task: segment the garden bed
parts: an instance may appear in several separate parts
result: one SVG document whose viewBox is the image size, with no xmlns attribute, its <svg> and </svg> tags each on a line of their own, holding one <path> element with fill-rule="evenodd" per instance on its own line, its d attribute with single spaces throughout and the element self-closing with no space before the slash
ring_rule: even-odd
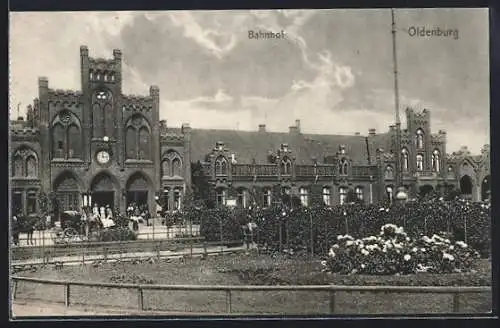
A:
<svg viewBox="0 0 500 328">
<path fill-rule="evenodd" d="M 57 270 L 50 265 L 35 272 L 23 272 L 18 275 L 48 279 L 102 282 L 195 285 L 322 285 L 326 284 L 347 285 L 454 286 L 491 286 L 491 263 L 486 260 L 478 260 L 472 273 L 433 274 L 425 273 L 397 276 L 344 275 L 321 272 L 320 259 L 298 258 L 264 255 L 229 255 L 209 257 L 205 260 L 199 258 L 140 262 L 81 266 L 66 266 Z M 419 313 L 449 313 L 452 309 L 452 295 L 415 294 L 353 293 L 338 292 L 336 299 L 336 312 L 342 314 Z M 329 304 L 329 293 L 295 292 L 286 291 L 254 292 L 234 292 L 232 297 L 233 311 L 238 313 L 299 314 L 328 314 Z M 146 309 L 161 311 L 225 312 L 225 293 L 219 292 L 144 291 L 144 305 Z M 137 295 L 135 290 L 101 289 L 82 287 L 72 287 L 72 302 L 99 307 L 112 306 L 131 309 L 137 307 Z M 62 286 L 51 286 L 19 283 L 17 295 L 19 299 L 31 299 L 48 302 L 64 302 Z M 486 313 L 491 311 L 491 293 L 464 295 L 460 297 L 461 311 L 472 313 Z"/>
</svg>

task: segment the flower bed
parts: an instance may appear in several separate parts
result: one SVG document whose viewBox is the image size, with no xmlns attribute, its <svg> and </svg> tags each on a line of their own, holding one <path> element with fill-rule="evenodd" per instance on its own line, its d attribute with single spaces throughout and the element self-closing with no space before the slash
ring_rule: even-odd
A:
<svg viewBox="0 0 500 328">
<path fill-rule="evenodd" d="M 449 236 L 443 233 L 434 235 L 430 238 L 426 236 L 414 239 L 410 238 L 402 228 L 392 224 L 384 224 L 378 236 L 371 236 L 360 239 L 356 239 L 349 235 L 338 235 L 336 244 L 331 247 L 327 258 L 322 263 L 325 271 L 346 274 L 367 274 L 376 275 L 409 274 L 422 272 L 437 273 L 452 273 L 467 272 L 472 270 L 472 265 L 475 259 L 479 258 L 479 253 L 462 241 L 452 241 Z"/>
</svg>

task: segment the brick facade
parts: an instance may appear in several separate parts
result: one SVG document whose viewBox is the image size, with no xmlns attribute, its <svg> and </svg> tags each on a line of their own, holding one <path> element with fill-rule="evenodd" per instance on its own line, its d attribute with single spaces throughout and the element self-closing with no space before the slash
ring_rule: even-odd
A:
<svg viewBox="0 0 500 328">
<path fill-rule="evenodd" d="M 460 188 L 474 200 L 481 200 L 489 191 L 489 148 L 485 147 L 480 156 L 471 156 L 466 149 L 450 155 L 446 154 L 446 132 L 431 133 L 430 111 L 419 113 L 406 109 L 406 129 L 401 131 L 401 145 L 396 145 L 396 127 L 391 125 L 388 132 L 377 134 L 372 128 L 366 136 L 314 135 L 301 133 L 299 120 L 287 133 L 268 132 L 262 124 L 256 132 L 193 129 L 186 123 L 180 128 L 168 127 L 159 117 L 160 89 L 152 85 L 147 96 L 123 95 L 122 90 L 122 55 L 120 50 L 114 50 L 111 59 L 91 58 L 87 46 L 80 47 L 82 91 L 53 90 L 49 86 L 49 79 L 42 77 L 38 79 L 39 95 L 28 108 L 26 120 L 22 118 L 11 122 L 10 152 L 11 156 L 11 202 L 23 213 L 37 213 L 36 197 L 42 193 L 55 195 L 65 209 L 79 209 L 83 204 L 83 194 L 91 193 L 93 202 L 115 206 L 123 212 L 130 201 L 147 204 L 151 212 L 156 213 L 156 197 L 171 210 L 182 207 L 183 196 L 191 186 L 191 163 L 200 162 L 218 199 L 234 198 L 248 206 L 254 201 L 265 203 L 267 190 L 285 188 L 308 204 L 313 197 L 319 197 L 332 205 L 340 203 L 346 192 L 352 191 L 366 202 L 376 202 L 387 199 L 389 187 L 393 196 L 395 192 L 396 151 L 402 151 L 402 180 L 411 198 L 423 187 L 440 191 L 450 187 Z"/>
</svg>

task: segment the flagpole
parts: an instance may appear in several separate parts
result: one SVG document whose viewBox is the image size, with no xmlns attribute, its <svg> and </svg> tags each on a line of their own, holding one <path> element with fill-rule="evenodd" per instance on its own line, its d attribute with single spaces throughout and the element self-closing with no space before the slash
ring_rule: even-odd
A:
<svg viewBox="0 0 500 328">
<path fill-rule="evenodd" d="M 392 42 L 393 57 L 394 79 L 394 86 L 395 108 L 395 114 L 396 136 L 396 150 L 395 148 L 396 156 L 396 181 L 397 187 L 402 187 L 402 177 L 401 152 L 401 125 L 399 109 L 399 94 L 398 71 L 397 53 L 396 40 L 396 29 L 394 8 L 391 8 Z"/>
</svg>

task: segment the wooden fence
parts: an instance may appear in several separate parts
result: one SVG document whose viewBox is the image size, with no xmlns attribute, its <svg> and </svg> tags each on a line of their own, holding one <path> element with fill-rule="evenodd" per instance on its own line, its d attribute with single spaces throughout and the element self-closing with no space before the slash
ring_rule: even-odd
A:
<svg viewBox="0 0 500 328">
<path fill-rule="evenodd" d="M 66 307 L 71 306 L 71 286 L 79 286 L 101 288 L 128 289 L 137 291 L 137 306 L 140 311 L 146 311 L 144 305 L 144 291 L 149 290 L 172 291 L 217 291 L 225 293 L 226 299 L 226 313 L 232 313 L 232 292 L 247 291 L 245 292 L 260 291 L 302 291 L 324 293 L 329 293 L 329 314 L 336 314 L 336 292 L 401 293 L 426 294 L 453 294 L 453 312 L 457 314 L 460 310 L 460 295 L 474 293 L 487 293 L 491 292 L 491 287 L 486 286 L 472 287 L 447 287 L 425 286 L 420 287 L 416 286 L 342 286 L 332 285 L 310 286 L 225 286 L 209 285 L 205 286 L 197 285 L 150 285 L 128 284 L 105 283 L 49 280 L 25 277 L 17 277 L 13 276 L 11 279 L 13 283 L 12 297 L 15 301 L 18 283 L 19 281 L 38 284 L 43 284 L 64 286 L 64 302 Z"/>
</svg>

